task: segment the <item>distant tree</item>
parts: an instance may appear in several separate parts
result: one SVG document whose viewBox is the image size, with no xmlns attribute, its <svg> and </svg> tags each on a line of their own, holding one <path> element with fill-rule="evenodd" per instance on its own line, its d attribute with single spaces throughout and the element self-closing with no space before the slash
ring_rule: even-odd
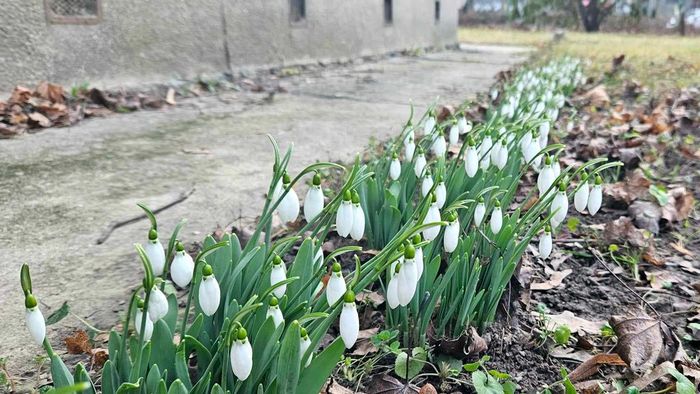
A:
<svg viewBox="0 0 700 394">
<path fill-rule="evenodd" d="M 590 32 L 596 32 L 600 30 L 600 26 L 603 21 L 612 11 L 616 2 L 615 0 L 572 0 L 578 3 L 579 16 L 582 24 L 585 31 Z"/>
</svg>

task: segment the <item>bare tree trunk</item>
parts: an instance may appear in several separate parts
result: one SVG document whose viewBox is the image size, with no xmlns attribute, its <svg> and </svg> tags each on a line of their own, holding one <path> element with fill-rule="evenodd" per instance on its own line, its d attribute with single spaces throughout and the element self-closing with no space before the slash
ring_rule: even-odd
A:
<svg viewBox="0 0 700 394">
<path fill-rule="evenodd" d="M 583 26 L 586 32 L 596 32 L 600 30 L 600 26 L 602 22 L 612 9 L 616 1 L 596 0 L 575 0 L 578 4 L 579 15 Z"/>
</svg>

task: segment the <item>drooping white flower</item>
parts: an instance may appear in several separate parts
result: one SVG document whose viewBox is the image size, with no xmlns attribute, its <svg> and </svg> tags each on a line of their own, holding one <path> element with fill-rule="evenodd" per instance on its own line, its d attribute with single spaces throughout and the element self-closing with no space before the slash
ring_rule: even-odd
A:
<svg viewBox="0 0 700 394">
<path fill-rule="evenodd" d="M 300 331 L 300 358 L 304 359 L 303 358 L 305 354 L 308 350 L 311 344 L 311 342 L 306 329 L 302 327 Z M 309 356 L 305 364 L 305 368 L 309 366 L 312 360 L 313 356 L 313 351 Z"/>
<path fill-rule="evenodd" d="M 442 176 L 438 176 L 438 184 L 436 187 L 435 191 L 436 197 L 436 201 L 438 205 L 438 208 L 442 209 L 445 204 L 446 200 L 446 192 L 447 194 L 446 187 L 446 186 L 443 180 L 442 182 Z"/>
<path fill-rule="evenodd" d="M 588 210 L 591 215 L 595 215 L 601 207 L 602 203 L 602 178 L 598 175 L 596 175 L 594 185 L 589 194 L 588 203 Z"/>
<path fill-rule="evenodd" d="M 187 287 L 192 280 L 194 268 L 194 263 L 192 257 L 184 251 L 184 246 L 180 241 L 176 245 L 176 253 L 171 264 L 170 271 L 171 277 L 174 283 L 181 288 Z"/>
<path fill-rule="evenodd" d="M 320 176 L 317 172 L 313 178 L 311 187 L 308 189 L 304 203 L 304 216 L 307 222 L 311 222 L 320 214 L 324 207 L 324 197 L 321 185 L 321 180 Z"/>
<path fill-rule="evenodd" d="M 498 98 L 499 92 L 496 88 L 492 89 L 490 94 L 491 100 L 491 101 L 495 101 Z"/>
<path fill-rule="evenodd" d="M 44 317 L 38 306 L 38 303 L 36 299 L 32 294 L 28 294 L 25 298 L 25 319 L 27 328 L 32 338 L 36 344 L 41 346 L 43 344 L 46 334 L 46 325 Z"/>
<path fill-rule="evenodd" d="M 239 380 L 244 381 L 248 378 L 252 370 L 253 364 L 253 357 L 251 344 L 248 340 L 246 331 L 243 327 L 239 328 L 234 341 L 231 347 L 230 356 L 231 367 L 234 374 Z"/>
<path fill-rule="evenodd" d="M 168 302 L 166 297 L 164 293 L 156 286 L 154 286 L 150 293 L 148 305 L 148 315 L 152 322 L 155 322 L 160 319 L 166 316 L 169 308 Z"/>
<path fill-rule="evenodd" d="M 545 122 L 540 125 L 539 130 L 538 145 L 540 149 L 540 150 L 545 148 L 547 146 L 550 129 L 550 124 L 549 122 Z"/>
<path fill-rule="evenodd" d="M 558 160 L 555 155 L 555 157 L 552 158 L 552 168 L 555 180 L 557 178 L 558 178 L 561 172 L 561 168 Z"/>
<path fill-rule="evenodd" d="M 431 112 L 428 117 L 424 123 L 424 127 L 423 131 L 424 135 L 426 135 L 430 134 L 435 127 L 437 122 L 435 118 Z"/>
<path fill-rule="evenodd" d="M 157 231 L 154 229 L 149 230 L 149 241 L 145 244 L 144 249 L 152 268 L 154 276 L 160 276 L 163 274 L 165 265 L 165 252 L 163 247 L 158 237 Z"/>
<path fill-rule="evenodd" d="M 353 191 L 352 199 L 353 205 L 352 210 L 353 216 L 353 220 L 351 232 L 351 237 L 356 241 L 361 240 L 364 234 L 365 226 L 365 215 L 363 210 L 360 204 L 360 200 L 359 195 L 356 191 Z"/>
<path fill-rule="evenodd" d="M 478 170 L 479 160 L 479 155 L 476 148 L 474 139 L 470 137 L 468 140 L 468 146 L 466 150 L 465 157 L 465 171 L 469 177 L 474 177 Z"/>
<path fill-rule="evenodd" d="M 137 335 L 141 335 L 141 328 L 143 320 L 143 308 L 138 306 L 135 313 L 134 322 L 134 327 Z M 145 341 L 150 340 L 152 335 L 153 329 L 153 324 L 152 320 L 148 316 L 148 312 L 146 312 L 147 317 L 145 320 L 144 334 L 143 335 Z M 144 301 L 139 300 L 141 304 Z"/>
<path fill-rule="evenodd" d="M 551 159 L 548 155 L 547 157 L 545 157 L 544 165 L 542 169 L 538 175 L 537 182 L 538 191 L 541 198 L 546 193 L 555 181 L 554 171 L 551 163 Z"/>
<path fill-rule="evenodd" d="M 431 145 L 431 152 L 437 157 L 441 157 L 445 155 L 446 149 L 447 147 L 444 135 L 440 132 L 438 132 L 433 141 Z"/>
<path fill-rule="evenodd" d="M 491 135 L 487 135 L 482 142 L 480 146 L 479 156 L 481 156 L 480 166 L 483 171 L 487 170 L 491 163 L 490 156 L 490 152 L 493 146 Z"/>
<path fill-rule="evenodd" d="M 556 229 L 563 222 L 566 217 L 568 209 L 568 198 L 566 194 L 566 186 L 562 181 L 559 185 L 559 190 L 555 196 L 553 200 L 550 208 L 553 215 L 551 219 L 551 224 L 553 229 Z"/>
<path fill-rule="evenodd" d="M 476 227 L 480 226 L 485 216 L 486 210 L 486 209 L 483 197 L 480 197 L 478 202 L 475 208 L 474 215 L 474 223 Z"/>
<path fill-rule="evenodd" d="M 404 154 L 405 160 L 410 161 L 412 160 L 414 155 L 416 146 L 412 138 L 411 140 L 404 144 Z"/>
<path fill-rule="evenodd" d="M 465 134 L 467 131 L 468 133 L 467 126 L 467 121 L 464 115 L 462 115 L 458 117 L 457 124 L 459 132 L 459 134 Z"/>
<path fill-rule="evenodd" d="M 420 279 L 424 270 L 424 264 L 423 253 L 422 248 L 417 245 L 421 242 L 421 234 L 414 234 L 412 242 L 415 249 L 415 257 L 414 259 L 416 263 L 416 269 L 418 278 Z"/>
<path fill-rule="evenodd" d="M 491 215 L 490 224 L 490 228 L 493 234 L 498 234 L 500 231 L 502 226 L 503 216 L 502 210 L 499 202 L 495 200 L 495 205 Z"/>
<path fill-rule="evenodd" d="M 458 246 L 460 230 L 460 226 L 458 218 L 455 212 L 450 212 L 448 219 L 448 224 L 445 229 L 443 240 L 444 248 L 447 253 L 452 253 Z"/>
<path fill-rule="evenodd" d="M 390 178 L 393 180 L 398 180 L 400 176 L 401 172 L 401 164 L 396 153 L 395 152 L 392 156 L 392 160 L 390 164 L 389 173 Z"/>
<path fill-rule="evenodd" d="M 199 293 L 198 295 L 200 307 L 206 316 L 212 316 L 219 308 L 221 296 L 220 286 L 213 272 L 212 268 L 209 264 L 205 264 L 202 270 L 202 280 L 199 287 Z"/>
<path fill-rule="evenodd" d="M 284 322 L 284 317 L 279 307 L 278 303 L 278 299 L 274 296 L 272 296 L 269 301 L 268 308 L 266 314 L 266 318 L 272 317 L 275 327 L 277 327 Z"/>
<path fill-rule="evenodd" d="M 538 247 L 540 258 L 546 259 L 550 256 L 552 249 L 552 239 L 551 228 L 547 225 L 539 240 L 539 249 Z"/>
<path fill-rule="evenodd" d="M 584 174 L 581 179 L 581 183 L 578 187 L 575 193 L 574 198 L 574 206 L 576 210 L 580 213 L 584 212 L 587 206 L 589 198 L 589 186 L 588 182 L 587 175 Z"/>
<path fill-rule="evenodd" d="M 326 295 L 328 306 L 333 305 L 344 295 L 347 290 L 346 284 L 342 274 L 341 265 L 337 262 L 335 262 L 332 267 L 332 272 L 328 281 L 326 291 Z"/>
<path fill-rule="evenodd" d="M 424 197 L 428 195 L 434 184 L 433 178 L 432 177 L 429 171 L 428 170 L 423 178 L 421 185 L 421 195 Z"/>
<path fill-rule="evenodd" d="M 291 186 L 291 181 L 288 175 L 285 172 L 283 179 L 283 188 L 288 191 L 278 206 L 277 210 L 281 220 L 284 223 L 292 222 L 297 219 L 299 212 L 299 200 L 297 194 Z"/>
<path fill-rule="evenodd" d="M 356 307 L 355 300 L 355 296 L 351 289 L 344 294 L 344 302 L 340 316 L 339 323 L 339 328 L 341 337 L 347 350 L 353 347 L 359 334 L 359 318 Z"/>
<path fill-rule="evenodd" d="M 459 128 L 457 124 L 453 124 L 450 128 L 449 133 L 449 144 L 454 146 L 455 145 L 459 142 L 459 136 L 460 132 Z"/>
<path fill-rule="evenodd" d="M 404 262 L 398 274 L 398 297 L 400 306 L 405 306 L 409 304 L 415 294 L 418 281 L 417 270 L 415 259 L 415 248 L 410 244 L 405 247 L 404 254 Z"/>
<path fill-rule="evenodd" d="M 386 299 L 388 304 L 391 309 L 394 309 L 399 306 L 398 289 L 399 277 L 399 273 L 402 266 L 398 264 L 395 266 L 392 265 L 391 270 L 391 277 L 388 283 L 387 290 Z"/>
<path fill-rule="evenodd" d="M 421 148 L 419 147 L 418 146 L 417 152 L 417 156 L 415 160 L 414 166 L 414 170 L 416 177 L 421 177 L 426 166 L 427 162 L 424 154 Z"/>
<path fill-rule="evenodd" d="M 502 139 L 500 144 L 498 144 L 499 148 L 498 150 L 498 154 L 495 161 L 495 164 L 499 170 L 501 170 L 506 166 L 508 159 L 508 152 L 507 141 L 506 139 Z"/>
<path fill-rule="evenodd" d="M 281 257 L 274 255 L 273 262 L 270 274 L 270 285 L 273 286 L 287 279 L 285 267 Z M 287 284 L 283 284 L 273 290 L 273 294 L 278 298 L 283 297 L 286 291 Z"/>
<path fill-rule="evenodd" d="M 320 241 L 315 239 L 314 243 L 318 245 L 318 249 L 316 253 L 314 258 L 315 266 L 316 268 L 320 267 L 324 260 L 324 255 L 323 248 Z"/>
<path fill-rule="evenodd" d="M 347 237 L 350 233 L 352 229 L 353 225 L 353 216 L 352 194 L 350 190 L 346 190 L 344 194 L 343 199 L 340 206 L 337 211 L 336 216 L 336 229 L 338 233 L 341 237 Z"/>
<path fill-rule="evenodd" d="M 441 221 L 440 211 L 436 201 L 436 197 L 434 194 L 428 198 L 432 198 L 432 202 L 425 218 L 423 224 L 433 223 Z M 423 238 L 428 241 L 431 241 L 436 238 L 439 233 L 440 229 L 440 225 L 436 225 L 427 228 L 423 230 Z"/>
<path fill-rule="evenodd" d="M 283 190 L 283 181 L 281 177 L 276 184 L 273 190 L 272 197 L 272 201 L 273 203 L 277 201 L 281 197 Z"/>
</svg>

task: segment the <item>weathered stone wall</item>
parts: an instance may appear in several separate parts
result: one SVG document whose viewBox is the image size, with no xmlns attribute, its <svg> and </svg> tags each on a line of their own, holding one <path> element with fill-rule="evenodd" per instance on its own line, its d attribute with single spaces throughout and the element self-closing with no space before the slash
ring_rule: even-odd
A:
<svg viewBox="0 0 700 394">
<path fill-rule="evenodd" d="M 435 0 L 393 0 L 393 24 L 384 24 L 383 0 L 306 0 L 306 19 L 300 22 L 290 22 L 290 0 L 102 0 L 102 21 L 92 25 L 48 24 L 44 9 L 44 0 L 1 0 L 0 25 L 0 90 L 6 90 L 19 83 L 32 84 L 40 80 L 49 80 L 69 85 L 87 82 L 107 85 L 165 80 L 255 66 L 291 64 L 319 59 L 334 59 L 381 53 L 403 49 L 454 44 L 457 39 L 457 20 L 458 0 L 441 0 L 440 21 L 434 19 Z"/>
</svg>

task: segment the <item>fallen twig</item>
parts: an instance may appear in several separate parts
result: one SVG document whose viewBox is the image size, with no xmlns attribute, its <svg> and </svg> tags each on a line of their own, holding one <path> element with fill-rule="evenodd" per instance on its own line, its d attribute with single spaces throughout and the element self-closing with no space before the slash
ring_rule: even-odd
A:
<svg viewBox="0 0 700 394">
<path fill-rule="evenodd" d="M 96 244 L 101 244 L 106 241 L 114 230 L 121 227 L 147 218 L 147 215 L 145 213 L 120 221 L 114 221 L 108 224 L 107 228 L 103 231 L 101 236 L 97 239 Z M 174 206 L 186 200 L 190 195 L 194 194 L 195 188 L 193 185 L 190 189 L 179 194 L 177 198 L 163 205 L 152 210 L 154 214 L 158 213 Z"/>
</svg>

